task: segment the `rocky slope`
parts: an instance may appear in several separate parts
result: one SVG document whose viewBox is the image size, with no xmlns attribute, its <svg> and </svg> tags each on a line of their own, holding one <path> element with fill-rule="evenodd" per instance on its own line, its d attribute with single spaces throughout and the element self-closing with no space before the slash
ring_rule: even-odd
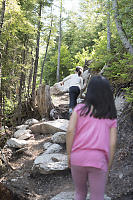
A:
<svg viewBox="0 0 133 200">
<path fill-rule="evenodd" d="M 49 134 L 45 135 L 41 133 L 34 133 L 34 136 L 30 138 L 31 142 L 27 149 L 19 150 L 8 148 L 4 148 L 3 153 L 8 160 L 11 167 L 10 168 L 8 164 L 6 167 L 6 172 L 3 174 L 1 174 L 0 183 L 0 199 L 3 200 L 50 200 L 58 194 L 62 192 L 73 192 L 74 190 L 70 170 L 68 169 L 64 171 L 59 171 L 55 173 L 51 174 L 32 173 L 32 169 L 34 161 L 36 157 L 43 153 L 43 147 L 45 142 L 50 142 L 53 134 Z M 111 200 L 133 200 L 133 141 L 133 136 L 132 132 L 133 122 L 130 108 L 127 104 L 123 109 L 123 111 L 119 112 L 118 121 L 118 141 L 117 148 L 113 165 L 111 170 L 109 176 L 106 192 L 109 197 L 111 197 Z M 58 106 L 58 112 L 61 113 L 62 106 Z M 57 103 L 61 103 L 61 99 L 56 98 Z M 62 151 L 65 152 L 65 146 L 61 146 L 63 147 Z M 66 104 L 66 100 L 64 103 Z"/>
</svg>

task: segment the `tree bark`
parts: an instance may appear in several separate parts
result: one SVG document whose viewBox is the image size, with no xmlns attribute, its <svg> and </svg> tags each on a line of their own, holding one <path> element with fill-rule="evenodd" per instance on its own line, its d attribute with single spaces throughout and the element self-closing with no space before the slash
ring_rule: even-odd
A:
<svg viewBox="0 0 133 200">
<path fill-rule="evenodd" d="M 59 35 L 58 48 L 58 59 L 57 72 L 57 82 L 61 81 L 60 80 L 60 56 L 61 42 L 61 31 L 62 17 L 62 0 L 61 0 L 60 13 L 60 20 L 59 31 Z"/>
<path fill-rule="evenodd" d="M 28 85 L 27 94 L 29 98 L 30 96 L 30 92 L 32 80 L 33 73 L 34 61 L 32 54 L 32 51 L 31 53 L 31 57 L 32 55 L 31 62 L 31 68 L 29 72 Z"/>
<path fill-rule="evenodd" d="M 0 129 L 2 126 L 2 66 L 1 62 L 2 58 L 2 54 L 0 51 Z M 6 0 L 3 0 L 2 3 L 1 17 L 0 22 L 0 35 L 1 37 L 2 30 L 4 19 L 6 4 Z M 1 52 L 1 47 L 0 50 Z"/>
<path fill-rule="evenodd" d="M 34 106 L 35 95 L 36 83 L 37 74 L 38 66 L 39 54 L 39 50 L 40 36 L 41 22 L 41 18 L 42 6 L 42 2 L 40 2 L 39 7 L 39 11 L 38 15 L 39 19 L 38 24 L 37 39 L 36 52 L 35 60 L 34 69 L 33 79 L 32 90 L 32 102 Z"/>
<path fill-rule="evenodd" d="M 1 34 L 3 25 L 5 12 L 6 4 L 6 0 L 3 0 L 2 5 L 1 17 L 0 26 L 0 36 Z"/>
<path fill-rule="evenodd" d="M 132 55 L 133 55 L 133 48 L 129 40 L 128 39 L 126 34 L 122 26 L 122 24 L 119 18 L 118 7 L 118 5 L 117 0 L 112 0 L 113 5 L 114 15 L 116 25 L 118 33 L 123 44 L 127 51 Z"/>
<path fill-rule="evenodd" d="M 2 126 L 2 82 L 1 84 L 2 80 L 1 81 L 2 78 L 2 72 L 1 59 L 2 56 L 0 52 L 0 129 Z"/>
<path fill-rule="evenodd" d="M 21 67 L 21 70 L 20 83 L 18 97 L 18 124 L 22 123 L 21 122 L 21 119 L 22 115 L 21 117 L 22 107 L 22 94 L 23 88 L 25 81 L 25 75 L 23 69 L 23 67 Z M 22 64 L 25 64 L 25 49 L 23 52 L 23 56 L 22 54 L 23 58 Z"/>
<path fill-rule="evenodd" d="M 47 55 L 49 44 L 51 34 L 52 30 L 52 27 L 53 17 L 52 15 L 51 22 L 50 29 L 48 38 L 47 43 L 45 54 L 45 56 L 42 64 L 41 73 L 40 82 L 40 86 L 42 84 L 42 80 L 44 68 L 45 63 Z"/>
<path fill-rule="evenodd" d="M 42 85 L 44 84 L 40 85 L 38 89 L 37 90 L 35 100 L 37 107 L 39 113 L 42 118 L 46 118 L 45 117 L 49 118 L 50 116 L 50 112 L 53 107 L 52 100 L 50 94 L 50 86 L 48 85 Z"/>
<path fill-rule="evenodd" d="M 107 51 L 110 52 L 111 48 L 111 37 L 110 24 L 110 0 L 108 0 L 107 5 Z"/>
</svg>

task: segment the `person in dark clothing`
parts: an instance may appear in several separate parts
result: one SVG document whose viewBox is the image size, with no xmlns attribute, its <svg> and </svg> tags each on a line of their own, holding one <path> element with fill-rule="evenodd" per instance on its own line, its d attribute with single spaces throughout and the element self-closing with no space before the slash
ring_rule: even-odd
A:
<svg viewBox="0 0 133 200">
<path fill-rule="evenodd" d="M 83 89 L 84 85 L 83 87 L 83 80 L 82 75 L 83 71 L 82 67 L 78 66 L 77 66 L 75 70 L 75 74 L 72 74 L 63 79 L 62 83 L 60 84 L 63 85 L 64 83 L 64 82 L 70 79 L 71 81 L 70 80 L 69 93 L 69 113 L 71 114 L 73 109 L 77 104 L 77 99 L 80 93 L 81 89 Z"/>
</svg>

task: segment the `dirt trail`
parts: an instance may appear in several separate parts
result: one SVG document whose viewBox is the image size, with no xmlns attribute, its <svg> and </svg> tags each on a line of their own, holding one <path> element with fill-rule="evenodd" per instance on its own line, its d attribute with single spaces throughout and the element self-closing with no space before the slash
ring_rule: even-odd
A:
<svg viewBox="0 0 133 200">
<path fill-rule="evenodd" d="M 9 170 L 5 176 L 1 178 L 1 182 L 5 184 L 13 193 L 13 198 L 9 198 L 8 193 L 9 192 L 5 192 L 4 195 L 1 195 L 1 188 L 0 191 L 0 200 L 49 200 L 53 197 L 61 192 L 69 191 L 73 191 L 74 187 L 72 181 L 70 170 L 67 170 L 62 172 L 58 172 L 54 174 L 45 175 L 37 174 L 33 174 L 31 169 L 35 158 L 43 152 L 43 145 L 45 141 L 50 141 L 51 135 L 47 135 L 45 136 L 41 134 L 35 134 L 31 139 L 31 143 L 28 147 L 24 152 L 18 152 L 14 151 L 10 152 L 10 149 L 5 149 L 5 154 L 7 155 L 12 154 L 10 161 L 11 166 L 16 170 Z M 118 180 L 117 174 L 122 166 L 126 165 L 125 161 L 127 160 L 127 166 L 129 166 L 129 172 L 132 160 L 132 157 L 126 157 L 127 155 L 123 153 L 122 161 L 118 161 L 119 154 L 118 154 L 113 168 L 110 180 L 108 187 L 108 196 L 113 196 L 112 200 L 133 200 L 133 194 L 131 191 L 133 190 L 131 185 L 130 190 L 128 196 L 124 196 L 124 191 L 127 191 L 126 185 L 128 185 L 128 181 L 133 182 L 129 179 L 127 174 L 127 179 L 123 186 L 123 179 Z M 68 108 L 68 94 L 64 94 L 66 95 L 56 97 L 52 97 L 53 102 L 55 106 L 61 109 Z M 122 130 L 124 132 L 129 132 L 128 128 L 131 126 L 126 124 Z M 122 192 L 122 197 L 118 198 L 117 190 L 118 191 Z M 119 124 L 125 123 L 125 118 L 124 120 Z M 128 140 L 126 144 L 130 146 Z M 129 141 L 131 139 L 129 136 Z M 118 147 L 121 148 L 121 146 Z M 127 121 L 127 116 L 126 119 Z"/>
<path fill-rule="evenodd" d="M 33 165 L 34 159 L 42 153 L 43 153 L 43 144 L 46 142 L 50 141 L 50 139 L 52 135 L 34 134 L 34 135 L 30 140 L 31 144 L 29 145 L 28 146 L 26 150 L 16 152 L 16 151 L 12 149 L 12 151 L 8 148 L 4 148 L 4 154 L 8 157 L 10 157 L 10 164 L 14 170 L 8 169 L 7 175 L 6 173 L 5 176 L 0 179 L 0 181 L 6 185 L 8 189 L 12 191 L 15 195 L 14 194 L 13 200 L 15 200 L 15 198 L 19 200 L 24 200 L 22 199 L 29 200 L 40 200 L 42 199 L 49 200 L 54 196 L 63 191 L 65 191 L 70 190 L 73 186 L 70 171 L 68 170 L 64 172 L 58 172 L 55 174 L 45 175 L 37 174 L 33 174 L 31 169 Z M 53 95 L 52 100 L 56 108 L 58 107 L 64 111 L 62 112 L 65 112 L 68 106 L 68 94 L 66 94 L 62 96 L 54 96 Z M 7 193 L 5 193 L 5 198 L 3 194 L 3 199 L 1 200 L 10 200 L 7 196 L 6 197 Z M 17 198 L 16 196 L 17 193 Z"/>
</svg>

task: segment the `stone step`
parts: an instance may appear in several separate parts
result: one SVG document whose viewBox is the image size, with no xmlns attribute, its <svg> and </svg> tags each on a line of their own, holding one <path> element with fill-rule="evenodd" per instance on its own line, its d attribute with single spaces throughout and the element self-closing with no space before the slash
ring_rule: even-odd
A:
<svg viewBox="0 0 133 200">
<path fill-rule="evenodd" d="M 52 200 L 74 200 L 74 192 L 62 192 L 60 193 L 51 199 Z M 105 194 L 104 196 L 104 200 L 110 200 L 112 199 Z M 88 193 L 87 198 L 86 200 L 89 200 L 90 198 L 90 193 L 89 195 Z"/>
</svg>

